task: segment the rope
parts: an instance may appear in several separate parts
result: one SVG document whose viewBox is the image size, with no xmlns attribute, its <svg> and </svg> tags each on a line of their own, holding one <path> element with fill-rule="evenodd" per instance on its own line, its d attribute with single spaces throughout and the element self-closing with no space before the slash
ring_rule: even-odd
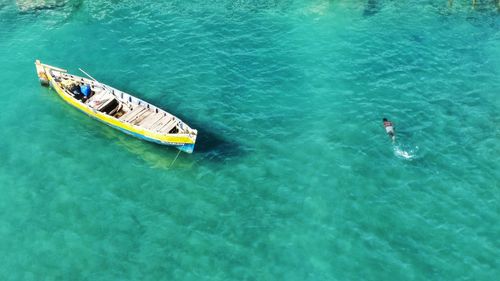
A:
<svg viewBox="0 0 500 281">
<path fill-rule="evenodd" d="M 169 166 L 168 168 L 170 169 L 170 167 L 174 164 L 178 157 L 181 152 L 181 150 L 179 150 L 176 156 L 172 162 Z"/>
</svg>

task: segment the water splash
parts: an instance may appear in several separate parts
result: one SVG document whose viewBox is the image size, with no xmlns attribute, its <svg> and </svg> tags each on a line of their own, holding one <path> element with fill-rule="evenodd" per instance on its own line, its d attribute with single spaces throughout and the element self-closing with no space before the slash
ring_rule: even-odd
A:
<svg viewBox="0 0 500 281">
<path fill-rule="evenodd" d="M 417 146 L 411 147 L 413 146 L 398 144 L 393 144 L 393 147 L 394 155 L 398 157 L 399 158 L 407 160 L 412 160 L 416 158 L 419 147 Z"/>
</svg>

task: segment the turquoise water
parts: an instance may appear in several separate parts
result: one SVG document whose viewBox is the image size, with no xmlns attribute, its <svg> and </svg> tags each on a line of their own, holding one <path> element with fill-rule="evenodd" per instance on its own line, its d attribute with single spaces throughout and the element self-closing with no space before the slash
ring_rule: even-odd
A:
<svg viewBox="0 0 500 281">
<path fill-rule="evenodd" d="M 465 0 L 447 8 L 446 1 L 225 1 L 84 1 L 56 1 L 56 8 L 23 10 L 12 1 L 0 4 L 0 123 L 4 131 L 0 140 L 0 280 L 496 280 L 500 274 L 500 166 L 500 17 L 495 7 L 485 1 L 473 11 Z M 181 154 L 172 166 L 177 150 L 136 140 L 84 116 L 38 83 L 33 63 L 35 59 L 76 72 L 79 66 L 100 80 L 169 110 L 200 131 L 194 155 Z M 381 126 L 382 116 L 395 122 L 398 138 L 394 147 Z"/>
</svg>

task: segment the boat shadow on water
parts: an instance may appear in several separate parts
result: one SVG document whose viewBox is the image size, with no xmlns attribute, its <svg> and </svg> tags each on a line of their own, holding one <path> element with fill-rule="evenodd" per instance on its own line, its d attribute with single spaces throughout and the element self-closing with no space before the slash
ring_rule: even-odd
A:
<svg viewBox="0 0 500 281">
<path fill-rule="evenodd" d="M 195 147 L 193 154 L 197 155 L 201 155 L 204 159 L 208 159 L 212 161 L 223 161 L 228 158 L 237 157 L 241 157 L 244 153 L 243 146 L 236 142 L 221 137 L 222 131 L 223 133 L 225 129 L 219 128 L 213 124 L 209 124 L 203 121 L 195 119 L 182 113 L 176 111 L 174 106 L 164 105 L 158 101 L 153 101 L 154 103 L 159 105 L 160 107 L 167 108 L 169 112 L 178 117 L 189 125 L 189 126 L 198 130 L 198 134 Z"/>
</svg>

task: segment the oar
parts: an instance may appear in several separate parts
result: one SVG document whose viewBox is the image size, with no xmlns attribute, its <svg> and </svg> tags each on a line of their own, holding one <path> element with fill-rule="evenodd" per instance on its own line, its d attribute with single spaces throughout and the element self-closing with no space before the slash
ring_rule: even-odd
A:
<svg viewBox="0 0 500 281">
<path fill-rule="evenodd" d="M 79 68 L 80 71 L 93 80 L 101 85 L 102 87 L 107 88 L 109 89 L 107 90 L 110 90 L 112 94 L 114 91 L 114 90 L 109 88 L 110 87 L 106 85 L 102 83 L 101 83 L 94 78 L 89 74 L 83 70 L 84 69 Z"/>
<path fill-rule="evenodd" d="M 82 69 L 80 67 L 79 69 L 80 71 L 90 78 L 96 82 L 98 82 L 98 81 Z"/>
</svg>

